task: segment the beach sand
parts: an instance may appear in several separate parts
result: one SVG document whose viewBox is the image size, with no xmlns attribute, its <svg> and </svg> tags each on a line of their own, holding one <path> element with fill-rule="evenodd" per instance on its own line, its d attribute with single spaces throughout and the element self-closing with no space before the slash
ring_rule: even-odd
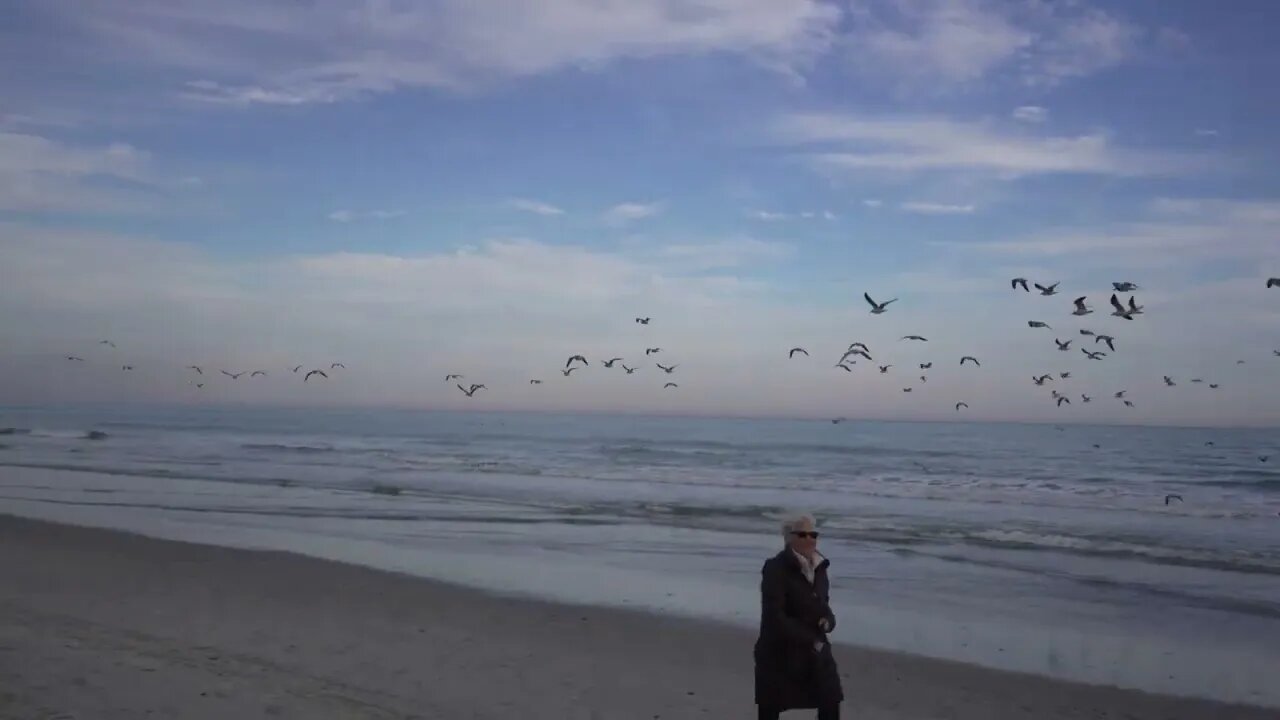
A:
<svg viewBox="0 0 1280 720">
<path fill-rule="evenodd" d="M 282 553 L 217 548 L 0 516 L 0 719 L 277 718 L 494 718 L 605 719 L 752 718 L 752 633 L 739 628 L 630 611 L 555 604 L 479 592 L 447 584 Z M 1277 710 L 1241 707 L 1076 684 L 843 645 L 837 651 L 846 689 L 845 717 L 863 720 L 1154 719 L 1275 720 Z"/>
</svg>

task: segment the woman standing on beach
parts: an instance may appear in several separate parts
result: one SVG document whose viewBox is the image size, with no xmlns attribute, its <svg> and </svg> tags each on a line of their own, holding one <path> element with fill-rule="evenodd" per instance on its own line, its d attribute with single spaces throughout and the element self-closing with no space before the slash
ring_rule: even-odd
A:
<svg viewBox="0 0 1280 720">
<path fill-rule="evenodd" d="M 817 551 L 818 534 L 813 516 L 805 514 L 789 518 L 781 525 L 786 547 L 764 563 L 761 582 L 762 604 L 760 635 L 755 647 L 755 699 L 761 720 L 777 720 L 781 712 L 792 709 L 818 708 L 818 720 L 838 720 L 843 694 L 838 671 L 827 636 L 835 626 L 835 618 L 829 606 L 828 560 Z"/>
</svg>

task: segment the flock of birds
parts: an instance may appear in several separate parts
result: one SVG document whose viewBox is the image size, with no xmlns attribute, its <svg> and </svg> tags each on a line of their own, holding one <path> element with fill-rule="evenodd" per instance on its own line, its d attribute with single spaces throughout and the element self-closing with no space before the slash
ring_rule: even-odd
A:
<svg viewBox="0 0 1280 720">
<path fill-rule="evenodd" d="M 1052 338 L 1058 351 L 1069 353 L 1076 342 L 1085 343 L 1084 338 L 1093 338 L 1092 347 L 1078 347 L 1087 361 L 1101 361 L 1117 350 L 1115 336 L 1081 327 L 1078 338 Z M 1113 291 L 1109 299 L 1111 317 L 1132 321 L 1146 313 L 1133 293 L 1141 288 L 1133 281 L 1112 282 Z M 875 364 L 871 348 L 862 341 L 849 344 L 833 367 L 851 373 L 859 358 Z M 1041 297 L 1058 296 L 1060 283 L 1044 284 L 1030 282 L 1027 278 L 1017 277 L 1010 281 L 1010 289 L 1031 293 L 1033 286 Z M 462 384 L 463 373 L 449 373 L 444 378 L 446 383 L 453 383 L 469 399 L 488 387 L 483 383 Z M 559 371 L 566 379 L 576 371 L 591 365 L 583 354 L 572 354 Z M 1095 314 L 1087 295 L 1074 298 L 1071 316 L 1081 318 Z M 600 360 L 604 368 L 618 368 L 627 375 L 635 374 L 640 367 L 627 365 L 621 356 Z M 884 315 L 898 297 L 881 302 L 864 293 L 871 315 Z M 1071 379 L 1071 372 L 1059 372 L 1056 377 L 1052 374 L 1032 375 L 1034 386 L 1043 387 L 1049 383 Z M 247 374 L 251 378 L 268 376 L 267 370 L 237 371 L 219 370 L 220 374 L 234 381 Z M 1050 399 L 1059 407 L 1072 404 L 1072 397 L 1051 386 Z M 198 376 L 189 383 L 198 389 L 204 387 L 205 368 L 195 364 L 185 367 Z M 301 375 L 304 383 L 315 377 L 328 379 L 326 369 L 315 368 Z M 919 363 L 919 383 L 926 383 L 933 361 Z M 981 361 L 971 354 L 959 358 L 960 368 L 970 364 L 975 368 L 981 368 Z M 679 365 L 654 362 L 655 366 L 667 376 L 673 376 Z M 810 357 L 807 348 L 796 346 L 786 353 L 792 361 L 798 356 Z M 1111 396 L 1131 408 L 1136 406 L 1126 396 L 1127 390 L 1118 390 Z M 1040 319 L 1026 322 L 1028 328 L 1053 330 L 1052 326 Z M 901 341 L 927 344 L 928 338 L 915 334 L 901 336 Z M 1196 377 L 1188 381 L 1193 384 L 1206 384 L 1211 390 L 1219 389 L 1221 384 Z M 662 347 L 644 347 L 645 359 L 663 352 Z M 880 374 L 889 374 L 894 364 L 876 364 Z M 634 324 L 650 326 L 652 317 L 635 317 Z M 1280 278 L 1268 278 L 1266 288 L 1280 288 Z M 665 391 L 678 388 L 678 382 L 669 379 L 662 387 Z M 1082 392 L 1078 396 L 1081 403 L 1092 403 L 1093 396 Z M 1163 383 L 1171 388 L 1177 384 L 1171 376 L 1163 375 Z M 968 402 L 955 402 L 955 412 L 970 408 Z M 335 361 L 327 369 L 330 373 L 346 366 Z M 83 357 L 69 354 L 66 359 L 73 362 L 85 362 Z M 99 345 L 117 348 L 112 340 L 100 340 Z M 305 366 L 298 364 L 289 370 L 297 376 Z M 134 365 L 121 365 L 122 372 L 133 372 Z M 543 379 L 531 378 L 529 385 L 542 385 Z M 916 387 L 902 387 L 902 393 L 913 393 Z M 1119 295 L 1128 293 L 1127 303 Z M 1273 353 L 1280 358 L 1280 349 Z"/>
<path fill-rule="evenodd" d="M 251 378 L 268 376 L 268 371 L 264 370 L 241 371 L 235 372 L 224 370 L 219 370 L 220 374 L 229 378 L 234 381 L 247 374 Z M 190 385 L 198 389 L 205 388 L 205 383 L 203 379 L 205 374 L 204 367 L 197 365 L 190 365 L 183 368 L 194 372 L 198 378 L 190 381 Z M 330 375 L 323 369 L 311 369 L 303 375 L 303 382 L 309 381 L 314 375 L 327 379 Z M 70 362 L 85 362 L 85 358 L 77 355 L 68 355 L 64 358 Z M 112 340 L 100 340 L 98 345 L 116 349 L 117 345 Z M 327 368 L 330 372 L 339 368 L 345 369 L 345 364 L 338 362 L 334 362 Z M 131 364 L 125 364 L 121 366 L 121 372 L 131 372 L 135 370 L 135 366 Z M 305 365 L 298 365 L 290 369 L 292 374 L 297 375 Z"/>
</svg>

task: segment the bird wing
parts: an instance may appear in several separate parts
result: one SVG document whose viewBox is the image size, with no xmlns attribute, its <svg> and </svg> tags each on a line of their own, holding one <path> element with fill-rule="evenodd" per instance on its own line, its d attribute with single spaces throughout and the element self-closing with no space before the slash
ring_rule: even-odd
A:
<svg viewBox="0 0 1280 720">
<path fill-rule="evenodd" d="M 877 308 L 882 307 L 874 301 L 868 293 L 864 292 L 864 297 L 867 303 L 869 303 L 873 308 Z"/>
<path fill-rule="evenodd" d="M 1136 299 L 1133 295 L 1129 299 L 1129 308 L 1131 311 L 1135 311 L 1139 308 L 1136 303 Z"/>
<path fill-rule="evenodd" d="M 1109 300 L 1111 304 L 1118 312 L 1125 312 L 1125 308 L 1114 293 Z"/>
<path fill-rule="evenodd" d="M 1044 286 L 1038 283 L 1034 283 L 1034 287 L 1042 292 L 1046 291 L 1049 289 Z"/>
</svg>

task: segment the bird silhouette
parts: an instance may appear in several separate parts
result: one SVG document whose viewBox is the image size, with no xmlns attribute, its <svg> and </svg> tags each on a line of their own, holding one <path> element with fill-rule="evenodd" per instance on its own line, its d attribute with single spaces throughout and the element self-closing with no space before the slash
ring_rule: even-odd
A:
<svg viewBox="0 0 1280 720">
<path fill-rule="evenodd" d="M 220 373 L 231 378 L 234 380 L 245 374 L 244 370 L 238 373 L 232 373 L 221 369 Z"/>
<path fill-rule="evenodd" d="M 313 369 L 304 375 L 304 383 L 308 381 L 311 376 L 316 375 L 327 379 L 328 375 L 322 370 L 318 369 Z"/>
<path fill-rule="evenodd" d="M 566 368 L 570 366 L 574 361 L 579 361 L 585 366 L 589 366 L 589 364 L 585 357 L 581 355 L 573 355 L 568 358 L 566 364 Z"/>
<path fill-rule="evenodd" d="M 1051 296 L 1057 294 L 1057 288 L 1060 283 L 1056 282 L 1046 287 L 1035 282 L 1034 287 L 1039 291 L 1042 296 Z"/>
<path fill-rule="evenodd" d="M 873 314 L 883 314 L 889 305 L 897 300 L 897 297 L 882 303 L 877 303 L 868 293 L 864 293 L 864 298 L 868 304 L 870 304 L 872 308 L 870 312 Z"/>
<path fill-rule="evenodd" d="M 965 356 L 960 359 L 960 365 L 963 366 L 966 361 L 970 361 L 976 366 L 980 367 L 981 365 L 977 358 L 970 356 Z"/>
<path fill-rule="evenodd" d="M 339 362 L 331 363 L 330 369 L 340 368 L 345 369 L 347 368 L 343 363 Z"/>
<path fill-rule="evenodd" d="M 679 365 L 665 366 L 659 363 L 654 364 L 661 369 L 667 374 L 671 374 Z"/>
<path fill-rule="evenodd" d="M 651 318 L 647 317 L 638 317 L 634 319 L 636 323 L 644 325 L 649 325 Z"/>
<path fill-rule="evenodd" d="M 1014 289 L 1021 287 L 1024 291 L 1029 292 L 1028 283 L 1027 279 L 1018 277 L 1020 278 L 1013 278 L 1011 282 L 1011 288 Z"/>
<path fill-rule="evenodd" d="M 792 358 L 798 353 L 804 354 L 807 358 L 810 354 L 804 348 L 800 347 L 795 347 L 789 350 L 789 358 Z"/>
</svg>

